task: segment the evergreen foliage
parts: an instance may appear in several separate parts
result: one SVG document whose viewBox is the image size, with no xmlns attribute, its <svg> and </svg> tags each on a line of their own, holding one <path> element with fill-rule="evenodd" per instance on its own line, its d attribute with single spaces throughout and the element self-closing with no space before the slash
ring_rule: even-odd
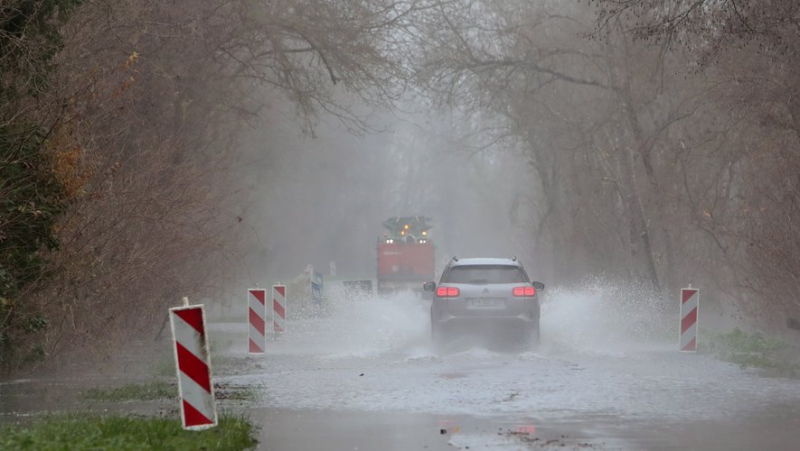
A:
<svg viewBox="0 0 800 451">
<path fill-rule="evenodd" d="M 35 333 L 46 329 L 50 321 L 37 311 L 26 311 L 23 299 L 19 298 L 24 288 L 45 275 L 46 262 L 45 253 L 57 249 L 59 245 L 55 227 L 58 219 L 65 211 L 64 190 L 54 170 L 50 153 L 46 145 L 47 129 L 25 114 L 26 108 L 47 85 L 49 75 L 54 71 L 53 58 L 62 45 L 58 27 L 75 7 L 81 4 L 80 0 L 13 0 L 0 6 L 0 365 L 8 364 L 16 353 L 13 338 L 21 333 Z"/>
</svg>

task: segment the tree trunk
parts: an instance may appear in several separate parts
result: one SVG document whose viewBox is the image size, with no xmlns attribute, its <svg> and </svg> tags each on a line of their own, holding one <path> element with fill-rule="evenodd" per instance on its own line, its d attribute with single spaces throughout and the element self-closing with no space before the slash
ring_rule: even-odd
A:
<svg viewBox="0 0 800 451">
<path fill-rule="evenodd" d="M 635 264 L 643 263 L 646 270 L 646 277 L 656 291 L 661 289 L 652 250 L 649 233 L 636 181 L 634 161 L 635 155 L 631 147 L 622 145 L 620 161 L 623 191 L 623 198 L 628 211 L 628 219 L 630 231 L 631 251 Z"/>
</svg>

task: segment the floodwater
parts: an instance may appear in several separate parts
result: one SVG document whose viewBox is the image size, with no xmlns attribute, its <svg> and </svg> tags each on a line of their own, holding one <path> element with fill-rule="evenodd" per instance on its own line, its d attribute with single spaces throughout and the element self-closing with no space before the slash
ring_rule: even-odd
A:
<svg viewBox="0 0 800 451">
<path fill-rule="evenodd" d="M 635 307 L 624 300 L 609 301 L 601 286 L 585 292 L 555 291 L 546 300 L 542 314 L 542 345 L 523 351 L 471 342 L 455 343 L 445 349 L 434 348 L 429 337 L 428 303 L 403 293 L 388 298 L 332 296 L 332 311 L 324 316 L 301 319 L 290 317 L 287 334 L 269 339 L 265 356 L 249 356 L 246 352 L 246 328 L 244 323 L 214 323 L 210 324 L 216 383 L 254 389 L 255 398 L 246 402 L 221 401 L 223 410 L 244 411 L 259 427 L 259 439 L 262 449 L 296 450 L 523 449 L 795 449 L 800 436 L 800 380 L 770 377 L 717 360 L 710 355 L 677 353 L 673 330 L 669 315 L 639 298 Z M 49 409 L 87 408 L 87 403 L 74 395 L 79 379 L 31 379 L 5 382 L 0 387 L 0 422 Z M 164 403 L 107 405 L 88 402 L 90 407 L 120 411 L 162 411 L 170 407 Z M 114 386 L 122 381 L 96 378 L 89 382 Z"/>
</svg>

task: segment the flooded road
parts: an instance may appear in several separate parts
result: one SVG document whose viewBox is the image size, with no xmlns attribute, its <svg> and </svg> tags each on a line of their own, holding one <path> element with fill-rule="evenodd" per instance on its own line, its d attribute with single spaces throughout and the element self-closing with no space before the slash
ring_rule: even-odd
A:
<svg viewBox="0 0 800 451">
<path fill-rule="evenodd" d="M 240 375 L 224 378 L 232 383 L 258 387 L 261 396 L 250 411 L 262 426 L 262 440 L 279 439 L 286 443 L 319 439 L 316 446 L 293 448 L 299 449 L 367 449 L 424 449 L 418 443 L 433 449 L 440 445 L 522 449 L 533 444 L 574 447 L 591 446 L 597 449 L 678 449 L 703 444 L 702 449 L 752 449 L 757 448 L 792 449 L 800 428 L 800 384 L 789 379 L 764 378 L 707 356 L 685 356 L 666 350 L 639 351 L 622 356 L 602 356 L 570 352 L 556 348 L 515 355 L 475 349 L 446 356 L 406 356 L 395 353 L 368 357 L 292 356 L 280 353 L 280 341 L 275 341 L 273 354 L 248 360 L 248 369 Z"/>
<path fill-rule="evenodd" d="M 800 380 L 766 377 L 754 370 L 746 370 L 704 354 L 681 354 L 657 332 L 638 335 L 586 306 L 579 308 L 582 299 L 557 301 L 543 309 L 542 345 L 523 352 L 492 345 L 457 342 L 443 350 L 433 346 L 429 336 L 426 302 L 400 295 L 394 298 L 349 300 L 325 316 L 291 320 L 287 334 L 269 339 L 264 356 L 249 356 L 245 345 L 247 329 L 243 323 L 210 323 L 215 382 L 227 387 L 246 387 L 254 395 L 246 401 L 221 400 L 222 411 L 243 412 L 259 426 L 260 448 L 273 450 L 554 449 L 796 449 L 800 434 Z M 18 380 L 0 384 L 0 422 L 46 411 L 82 408 L 143 413 L 174 411 L 173 402 L 129 403 L 90 403 L 74 395 L 79 386 L 119 384 L 125 377 L 96 374 L 87 378 Z"/>
<path fill-rule="evenodd" d="M 643 333 L 634 311 L 629 309 L 626 318 L 615 318 L 584 304 L 599 301 L 556 292 L 553 302 L 543 309 L 542 345 L 523 352 L 492 345 L 457 342 L 442 350 L 434 347 L 429 337 L 426 302 L 401 297 L 355 301 L 328 317 L 296 322 L 289 333 L 269 340 L 266 356 L 248 357 L 241 338 L 226 352 L 244 364 L 236 374 L 220 378 L 227 383 L 257 387 L 259 397 L 248 410 L 262 427 L 262 443 L 281 442 L 277 449 L 530 449 L 534 448 L 651 449 L 793 449 L 800 436 L 800 382 L 792 379 L 764 377 L 755 370 L 744 370 L 706 354 L 679 354 L 674 343 L 659 337 L 659 332 Z M 243 325 L 215 325 L 216 333 L 244 337 Z M 625 329 L 624 321 L 639 326 Z"/>
</svg>

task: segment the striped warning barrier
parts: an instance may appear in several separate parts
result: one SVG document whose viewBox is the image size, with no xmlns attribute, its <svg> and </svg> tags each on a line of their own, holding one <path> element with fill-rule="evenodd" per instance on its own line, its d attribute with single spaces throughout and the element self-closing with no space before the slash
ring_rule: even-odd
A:
<svg viewBox="0 0 800 451">
<path fill-rule="evenodd" d="M 273 285 L 273 315 L 274 333 L 281 333 L 286 332 L 287 328 L 286 319 L 286 287 L 283 285 Z"/>
<path fill-rule="evenodd" d="M 685 352 L 695 352 L 697 345 L 698 323 L 699 290 L 691 288 L 685 288 L 681 290 L 681 304 L 680 315 L 681 319 L 679 345 L 680 351 Z"/>
<path fill-rule="evenodd" d="M 248 320 L 249 324 L 248 341 L 248 352 L 252 354 L 260 354 L 265 352 L 266 342 L 266 318 L 267 314 L 266 297 L 266 289 L 253 288 L 248 290 Z"/>
<path fill-rule="evenodd" d="M 214 390 L 211 377 L 211 369 L 204 310 L 202 305 L 170 308 L 170 321 L 173 337 L 178 379 L 182 424 L 184 429 L 196 430 L 208 429 L 217 425 L 217 416 Z"/>
</svg>

